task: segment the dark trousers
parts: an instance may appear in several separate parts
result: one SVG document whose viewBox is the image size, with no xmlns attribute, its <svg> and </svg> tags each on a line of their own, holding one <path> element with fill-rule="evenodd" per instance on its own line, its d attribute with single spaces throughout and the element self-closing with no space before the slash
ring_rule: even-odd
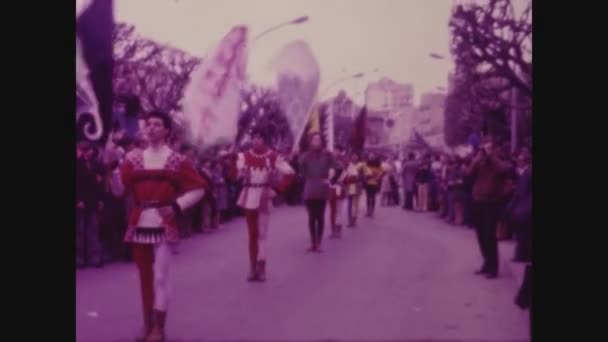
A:
<svg viewBox="0 0 608 342">
<path fill-rule="evenodd" d="M 308 214 L 309 228 L 311 239 L 311 243 L 313 247 L 321 245 L 324 229 L 324 224 L 326 201 L 325 199 L 311 199 L 305 201 Z"/>
<path fill-rule="evenodd" d="M 202 200 L 200 200 L 195 205 L 194 204 L 190 210 L 192 211 L 192 232 L 195 232 L 200 233 L 202 230 Z"/>
<path fill-rule="evenodd" d="M 532 247 L 531 238 L 531 228 L 528 226 L 520 226 L 516 232 L 517 244 L 514 258 L 518 261 L 523 262 L 531 262 L 531 251 Z"/>
<path fill-rule="evenodd" d="M 448 220 L 450 221 L 454 221 L 455 219 L 455 210 L 456 194 L 455 190 L 449 190 L 447 191 L 446 192 L 445 201 L 446 215 Z"/>
<path fill-rule="evenodd" d="M 209 195 L 203 198 L 201 208 L 201 224 L 202 230 L 207 229 L 216 229 L 218 224 L 219 218 L 219 214 L 217 206 L 217 201 L 213 196 Z"/>
<path fill-rule="evenodd" d="M 398 206 L 400 202 L 400 195 L 398 190 L 393 190 L 393 204 L 394 206 Z"/>
<path fill-rule="evenodd" d="M 376 195 L 378 191 L 378 186 L 372 185 L 367 185 L 366 188 L 366 192 L 367 212 L 368 216 L 374 215 L 373 214 L 375 209 L 376 203 Z"/>
<path fill-rule="evenodd" d="M 469 227 L 473 227 L 473 204 L 472 197 L 470 191 L 465 191 L 463 195 L 464 218 L 464 224 Z"/>
<path fill-rule="evenodd" d="M 76 216 L 76 262 L 77 266 L 84 266 L 88 264 L 95 265 L 100 265 L 103 261 L 103 248 L 100 240 L 99 227 L 97 220 L 97 213 L 93 210 L 77 209 Z"/>
<path fill-rule="evenodd" d="M 492 274 L 498 274 L 498 245 L 496 233 L 499 216 L 501 207 L 499 203 L 493 202 L 476 201 L 473 205 L 473 222 L 484 263 L 482 267 L 485 272 Z"/>
<path fill-rule="evenodd" d="M 123 241 L 127 224 L 127 215 L 125 201 L 122 199 L 116 198 L 112 196 L 108 196 L 104 202 L 104 208 L 100 225 L 101 231 L 101 239 L 103 243 L 107 259 L 112 260 L 130 260 L 130 250 L 127 245 Z"/>
<path fill-rule="evenodd" d="M 415 194 L 413 190 L 411 191 L 410 191 L 404 190 L 405 196 L 403 204 L 403 209 L 413 210 L 413 201 Z"/>
</svg>

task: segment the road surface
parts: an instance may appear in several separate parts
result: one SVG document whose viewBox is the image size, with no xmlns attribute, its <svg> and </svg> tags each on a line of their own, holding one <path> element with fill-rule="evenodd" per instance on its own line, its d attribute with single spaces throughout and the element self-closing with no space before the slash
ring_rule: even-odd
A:
<svg viewBox="0 0 608 342">
<path fill-rule="evenodd" d="M 528 314 L 514 306 L 514 297 L 519 285 L 511 273 L 502 268 L 499 279 L 489 280 L 472 273 L 480 266 L 481 260 L 473 230 L 447 225 L 433 214 L 405 212 L 398 208 L 379 208 L 374 219 L 361 219 L 357 229 L 346 229 L 341 240 L 325 239 L 323 254 L 308 254 L 309 238 L 304 207 L 276 208 L 272 218 L 269 237 L 268 279 L 266 283 L 246 283 L 248 268 L 247 239 L 244 220 L 239 219 L 224 225 L 218 231 L 208 235 L 198 235 L 179 243 L 179 254 L 174 257 L 171 274 L 172 292 L 167 324 L 168 341 L 375 340 L 491 341 L 527 341 L 529 335 Z M 77 341 L 131 341 L 141 326 L 141 314 L 138 282 L 134 264 L 118 263 L 101 268 L 77 271 Z"/>
</svg>

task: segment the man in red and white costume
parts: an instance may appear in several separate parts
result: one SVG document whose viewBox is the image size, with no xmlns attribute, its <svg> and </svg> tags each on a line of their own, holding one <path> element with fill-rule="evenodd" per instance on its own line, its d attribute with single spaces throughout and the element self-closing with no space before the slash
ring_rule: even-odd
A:
<svg viewBox="0 0 608 342">
<path fill-rule="evenodd" d="M 128 226 L 124 241 L 132 245 L 133 258 L 139 272 L 143 306 L 144 328 L 137 341 L 163 341 L 165 337 L 165 325 L 169 294 L 168 281 L 170 261 L 172 248 L 179 238 L 176 220 L 176 216 L 199 201 L 203 195 L 207 185 L 188 159 L 172 150 L 165 142 L 171 127 L 171 119 L 166 113 L 154 112 L 148 115 L 145 128 L 150 145 L 144 150 L 134 150 L 128 154 L 119 169 L 115 170 L 112 185 L 114 195 L 127 194 L 133 196 L 136 205 L 128 220 Z"/>
<path fill-rule="evenodd" d="M 249 239 L 250 271 L 249 281 L 264 281 L 266 273 L 266 243 L 269 225 L 269 216 L 272 205 L 272 200 L 276 193 L 285 191 L 293 179 L 294 171 L 288 163 L 275 151 L 266 146 L 264 133 L 260 130 L 252 132 L 252 148 L 246 152 L 237 154 L 237 167 L 239 174 L 243 181 L 243 188 L 238 199 L 238 205 L 244 209 L 248 230 Z M 278 182 L 272 183 L 277 172 L 280 176 Z"/>
</svg>

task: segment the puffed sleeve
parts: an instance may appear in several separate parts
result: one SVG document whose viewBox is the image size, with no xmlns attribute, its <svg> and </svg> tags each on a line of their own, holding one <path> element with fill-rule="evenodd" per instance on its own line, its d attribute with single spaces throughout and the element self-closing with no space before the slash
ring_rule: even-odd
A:
<svg viewBox="0 0 608 342">
<path fill-rule="evenodd" d="M 179 185 L 181 195 L 177 199 L 176 201 L 182 211 L 190 207 L 199 201 L 203 197 L 205 190 L 210 186 L 200 175 L 189 160 L 184 157 L 179 166 L 177 181 Z"/>
<path fill-rule="evenodd" d="M 275 160 L 275 169 L 281 174 L 281 178 L 278 187 L 278 191 L 282 192 L 286 190 L 294 180 L 295 172 L 290 165 L 282 156 L 278 155 Z"/>
<path fill-rule="evenodd" d="M 127 155 L 123 162 L 117 169 L 112 172 L 110 184 L 112 192 L 115 196 L 120 197 L 124 195 L 124 193 L 130 191 L 132 180 L 133 172 L 135 168 L 132 160 L 131 155 Z"/>
<path fill-rule="evenodd" d="M 184 193 L 192 190 L 205 189 L 209 186 L 205 180 L 201 176 L 197 171 L 191 161 L 185 158 L 184 157 L 180 164 L 178 174 L 178 181 L 180 189 L 180 192 Z"/>
</svg>

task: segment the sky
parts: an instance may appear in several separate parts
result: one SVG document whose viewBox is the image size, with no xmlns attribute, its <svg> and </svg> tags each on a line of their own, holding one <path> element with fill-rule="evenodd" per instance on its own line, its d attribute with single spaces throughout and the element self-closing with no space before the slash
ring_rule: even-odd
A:
<svg viewBox="0 0 608 342">
<path fill-rule="evenodd" d="M 320 91 L 330 97 L 343 89 L 361 104 L 366 84 L 387 76 L 398 82 L 414 84 L 416 103 L 421 94 L 442 87 L 447 88 L 448 73 L 453 67 L 449 52 L 449 40 L 448 21 L 453 0 L 115 0 L 115 17 L 117 21 L 125 22 L 135 25 L 137 33 L 144 37 L 179 48 L 197 56 L 204 57 L 208 49 L 219 41 L 234 25 L 243 24 L 248 25 L 252 36 L 278 24 L 306 15 L 310 18 L 307 22 L 297 25 L 290 25 L 265 35 L 250 46 L 248 72 L 253 83 L 268 85 L 274 84 L 274 76 L 268 69 L 269 62 L 282 46 L 298 39 L 303 39 L 309 44 L 320 65 L 321 73 Z M 351 80 L 331 88 L 325 89 L 336 80 L 360 72 L 367 74 L 363 78 Z M 430 52 L 446 56 L 445 60 L 431 59 Z"/>
</svg>

